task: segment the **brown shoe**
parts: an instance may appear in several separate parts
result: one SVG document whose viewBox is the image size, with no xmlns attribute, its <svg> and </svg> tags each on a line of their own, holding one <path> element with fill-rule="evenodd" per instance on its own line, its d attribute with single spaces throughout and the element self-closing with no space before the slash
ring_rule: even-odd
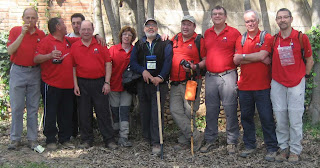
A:
<svg viewBox="0 0 320 168">
<path fill-rule="evenodd" d="M 290 152 L 289 159 L 288 157 L 288 162 L 295 163 L 299 162 L 300 158 L 301 157 L 297 154 Z"/>
<path fill-rule="evenodd" d="M 202 153 L 206 153 L 215 148 L 217 148 L 218 144 L 217 146 L 217 143 L 213 142 L 206 142 L 205 145 L 200 148 L 200 152 Z"/>
<path fill-rule="evenodd" d="M 75 145 L 69 141 L 65 141 L 67 142 L 62 143 L 63 148 L 68 149 L 75 149 Z"/>
<path fill-rule="evenodd" d="M 104 146 L 112 150 L 114 150 L 118 148 L 118 145 L 114 142 L 112 141 L 110 142 Z"/>
<path fill-rule="evenodd" d="M 190 146 L 186 144 L 177 143 L 179 144 L 174 145 L 173 149 L 174 147 L 174 151 L 177 151 L 186 150 L 190 148 Z"/>
<path fill-rule="evenodd" d="M 228 144 L 227 147 L 227 151 L 229 155 L 235 154 L 237 150 L 237 146 L 234 144 Z"/>
<path fill-rule="evenodd" d="M 286 161 L 289 155 L 289 151 L 287 147 L 286 149 L 284 149 L 280 150 L 279 154 L 275 157 L 275 161 L 277 162 L 281 162 Z"/>
<path fill-rule="evenodd" d="M 28 143 L 28 145 L 27 146 L 33 150 L 35 148 L 40 144 L 36 141 L 29 140 Z"/>
<path fill-rule="evenodd" d="M 18 148 L 21 144 L 21 142 L 20 141 L 12 140 L 8 146 L 8 150 L 17 150 Z"/>
<path fill-rule="evenodd" d="M 50 150 L 56 150 L 57 148 L 57 144 L 55 143 L 50 143 L 46 145 L 47 149 Z"/>
<path fill-rule="evenodd" d="M 152 148 L 152 153 L 153 155 L 157 155 L 157 156 L 161 154 L 161 149 L 159 144 L 155 144 L 157 145 L 153 145 Z"/>
</svg>

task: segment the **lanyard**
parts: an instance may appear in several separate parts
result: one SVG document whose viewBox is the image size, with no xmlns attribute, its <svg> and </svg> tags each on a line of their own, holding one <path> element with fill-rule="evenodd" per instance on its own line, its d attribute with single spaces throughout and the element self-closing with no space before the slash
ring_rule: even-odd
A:
<svg viewBox="0 0 320 168">
<path fill-rule="evenodd" d="M 150 55 L 153 55 L 154 48 L 156 44 L 156 41 L 153 46 L 151 43 L 151 49 L 150 46 L 147 44 L 146 44 L 148 49 L 150 53 Z"/>
</svg>

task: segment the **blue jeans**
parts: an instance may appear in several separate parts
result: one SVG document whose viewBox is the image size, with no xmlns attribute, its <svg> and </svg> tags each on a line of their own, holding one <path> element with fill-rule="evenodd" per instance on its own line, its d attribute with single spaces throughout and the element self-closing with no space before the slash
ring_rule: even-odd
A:
<svg viewBox="0 0 320 168">
<path fill-rule="evenodd" d="M 256 148 L 256 138 L 255 136 L 256 132 L 254 120 L 255 110 L 256 105 L 258 111 L 264 137 L 264 141 L 268 152 L 274 152 L 278 150 L 277 144 L 277 140 L 275 130 L 275 124 L 273 114 L 271 101 L 270 96 L 270 89 L 264 89 L 266 90 L 248 91 L 239 91 L 239 98 L 241 113 L 241 121 L 244 131 L 243 139 L 246 149 L 252 149 Z"/>
</svg>

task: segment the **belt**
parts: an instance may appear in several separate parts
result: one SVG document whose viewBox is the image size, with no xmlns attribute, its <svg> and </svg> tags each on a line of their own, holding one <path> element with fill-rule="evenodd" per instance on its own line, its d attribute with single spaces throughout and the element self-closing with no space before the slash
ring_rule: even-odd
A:
<svg viewBox="0 0 320 168">
<path fill-rule="evenodd" d="M 171 87 L 172 85 L 177 86 L 180 84 L 186 84 L 187 83 L 186 79 L 185 81 L 171 81 L 170 83 Z"/>
<path fill-rule="evenodd" d="M 34 68 L 39 67 L 39 64 L 38 64 L 34 66 L 27 66 L 19 65 L 12 63 L 15 65 L 19 67 L 26 68 Z"/>
<path fill-rule="evenodd" d="M 229 70 L 219 73 L 214 73 L 207 71 L 208 74 L 214 76 L 223 76 L 230 73 L 234 71 L 236 71 L 236 69 L 231 69 L 233 70 Z"/>
</svg>

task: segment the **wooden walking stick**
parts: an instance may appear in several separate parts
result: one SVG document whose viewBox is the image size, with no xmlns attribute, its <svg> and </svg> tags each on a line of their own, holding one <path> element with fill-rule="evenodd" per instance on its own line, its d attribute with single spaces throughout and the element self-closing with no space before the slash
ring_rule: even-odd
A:
<svg viewBox="0 0 320 168">
<path fill-rule="evenodd" d="M 163 143 L 162 128 L 162 122 L 161 107 L 160 96 L 160 92 L 159 83 L 157 86 L 157 98 L 158 114 L 158 121 L 159 129 L 160 145 L 161 153 L 160 158 L 163 159 Z"/>
<path fill-rule="evenodd" d="M 197 82 L 192 80 L 188 80 L 187 82 L 185 94 L 185 99 L 191 101 L 191 114 L 190 112 L 191 116 L 190 118 L 191 122 L 190 120 L 191 130 L 191 141 L 190 139 L 191 145 L 190 143 L 191 147 L 191 152 L 192 156 L 194 156 L 193 143 L 193 130 L 194 132 L 193 123 L 194 117 L 193 115 L 194 103 L 196 95 L 197 83 Z M 191 76 L 193 76 L 193 72 L 191 68 L 190 71 Z"/>
</svg>

